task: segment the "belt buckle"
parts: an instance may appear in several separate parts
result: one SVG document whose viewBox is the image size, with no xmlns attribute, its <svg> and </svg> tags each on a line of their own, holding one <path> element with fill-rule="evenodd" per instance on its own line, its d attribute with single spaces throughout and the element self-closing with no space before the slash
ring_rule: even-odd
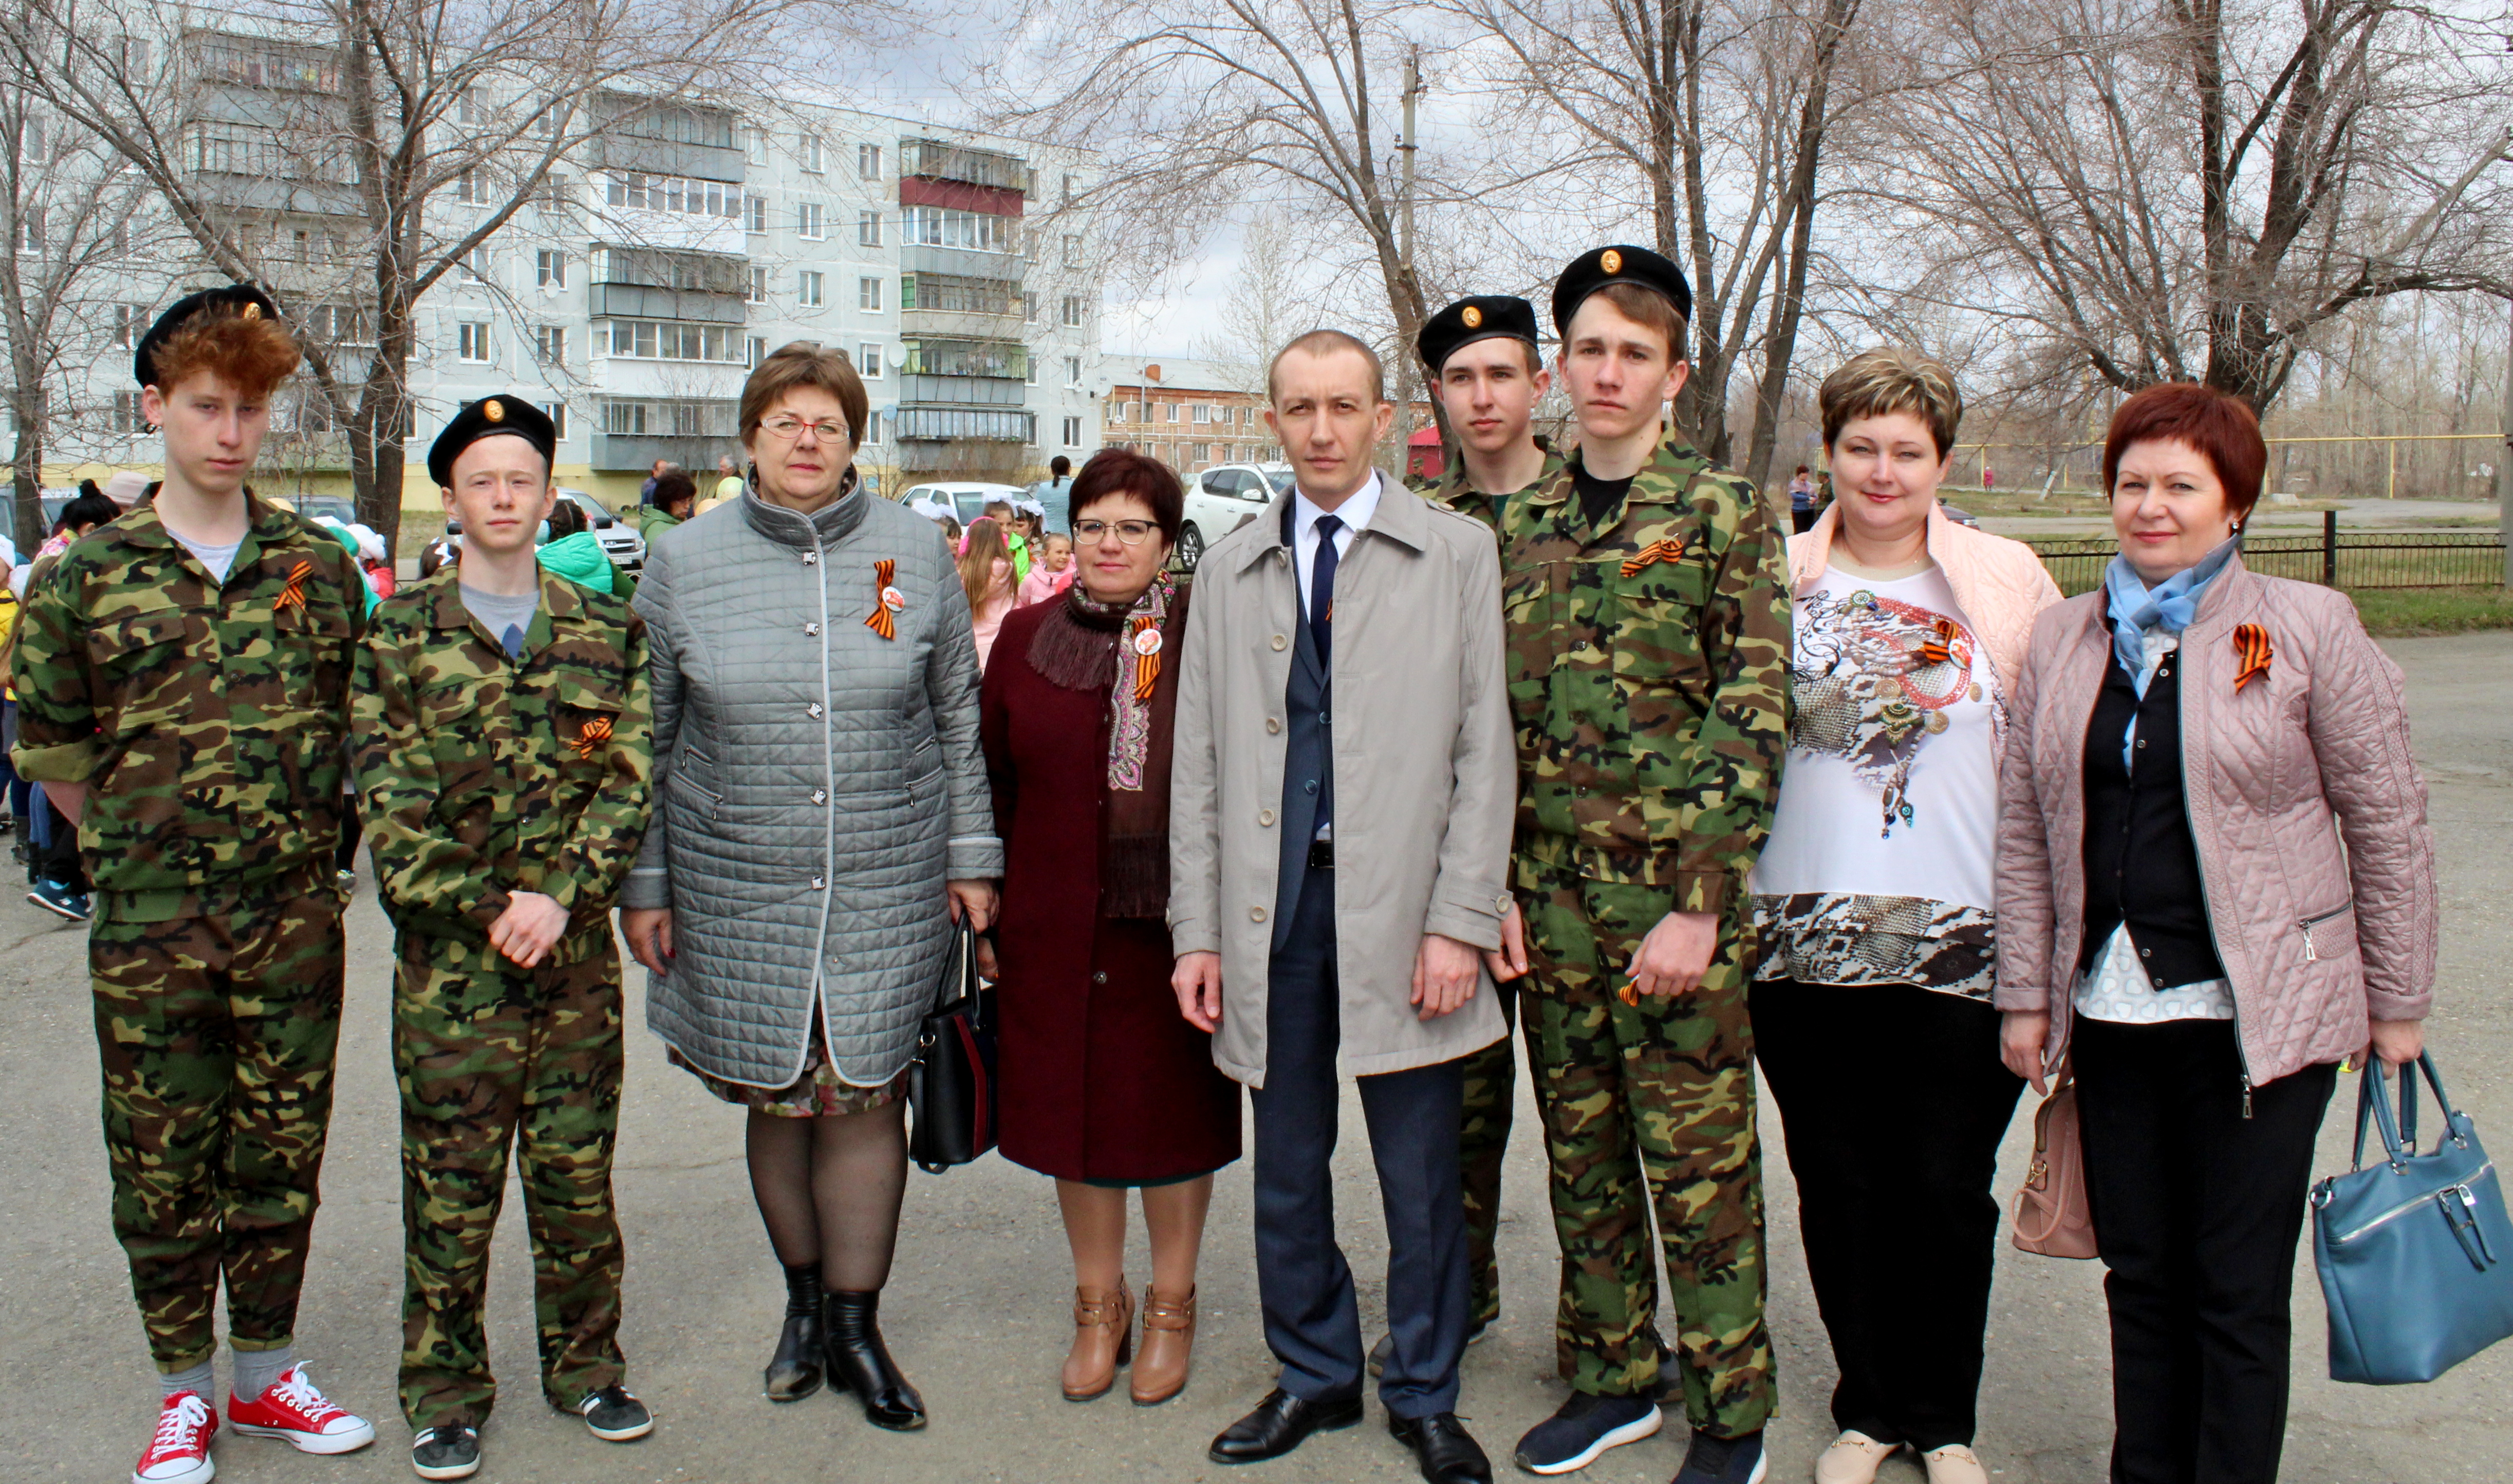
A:
<svg viewBox="0 0 2513 1484">
<path fill-rule="evenodd" d="M 1335 857 L 1334 842 L 1330 840 L 1312 840 L 1309 845 L 1307 867 L 1312 870 L 1332 871 L 1335 867 Z"/>
</svg>

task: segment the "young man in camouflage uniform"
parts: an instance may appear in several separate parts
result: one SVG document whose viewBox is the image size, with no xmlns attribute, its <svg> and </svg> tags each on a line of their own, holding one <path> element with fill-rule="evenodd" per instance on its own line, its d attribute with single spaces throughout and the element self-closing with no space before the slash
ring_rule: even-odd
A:
<svg viewBox="0 0 2513 1484">
<path fill-rule="evenodd" d="M 332 859 L 341 833 L 348 687 L 366 589 L 350 556 L 328 531 L 254 496 L 244 485 L 268 427 L 271 398 L 299 358 L 269 298 L 242 285 L 180 299 L 143 337 L 134 359 L 144 416 L 164 429 L 165 478 L 140 506 L 74 543 L 28 595 L 14 673 L 20 708 L 14 762 L 78 828 L 95 893 L 90 948 L 115 1232 L 126 1252 L 163 1394 L 156 1431 L 133 1477 L 140 1484 L 203 1484 L 212 1477 L 214 1312 L 223 1275 L 234 1373 L 227 1420 L 236 1429 L 328 1455 L 366 1446 L 374 1428 L 326 1400 L 293 1357 L 292 1338 L 330 1115 L 344 953 Z"/>
<path fill-rule="evenodd" d="M 1542 362 L 1535 307 L 1522 297 L 1484 294 L 1459 300 L 1429 318 L 1417 338 L 1417 350 L 1459 444 L 1457 465 L 1439 480 L 1416 486 L 1427 500 L 1497 528 L 1508 501 L 1555 475 L 1564 462 L 1532 428 L 1533 410 L 1551 384 Z M 1464 1058 L 1460 1156 L 1471 1281 L 1468 1344 L 1481 1340 L 1498 1315 L 1499 1294 L 1496 1248 L 1502 1166 L 1513 1119 L 1517 1058 L 1511 1036 Z M 1529 967 L 1522 952 L 1486 956 L 1502 1014 L 1514 1033 L 1517 1028 L 1516 986 Z"/>
<path fill-rule="evenodd" d="M 609 915 L 648 821 L 651 764 L 646 628 L 623 600 L 578 586 L 537 565 L 534 536 L 552 506 L 553 424 L 532 402 L 508 394 L 465 407 L 434 441 L 427 465 L 464 534 L 459 560 L 382 603 L 359 656 L 355 741 L 381 898 L 397 931 L 392 1051 L 401 1094 L 406 1269 L 400 1395 L 421 1479 L 463 1479 L 479 1469 L 479 1430 L 496 1401 L 481 1313 L 509 1145 L 517 1147 L 533 1251 L 542 1392 L 553 1406 L 581 1416 L 598 1438 L 624 1442 L 652 1431 L 652 1415 L 625 1387 L 618 1336 L 624 1253 L 610 1191 L 623 1060 L 620 970 Z"/>
<path fill-rule="evenodd" d="M 1682 385 L 1690 291 L 1676 265 L 1644 249 L 1615 246 L 1576 259 L 1557 283 L 1553 310 L 1581 444 L 1567 465 L 1503 511 L 1499 529 L 1521 790 L 1514 870 L 1521 910 L 1505 926 L 1534 967 L 1521 1000 L 1545 1129 L 1562 1270 L 1558 1365 L 1576 1394 L 1519 1443 L 1518 1462 L 1536 1472 L 1566 1472 L 1660 1427 L 1654 1392 L 1662 1362 L 1675 1365 L 1694 1435 L 1676 1484 L 1743 1484 L 1764 1477 L 1761 1430 L 1774 1403 L 1747 1001 L 1749 870 L 1769 828 L 1784 748 L 1789 618 L 1783 539 L 1755 488 L 1692 449 L 1663 413 Z M 1677 1343 L 1664 1356 L 1652 1324 L 1658 1297 L 1649 1238 L 1654 1214 L 1663 1246 Z"/>
</svg>

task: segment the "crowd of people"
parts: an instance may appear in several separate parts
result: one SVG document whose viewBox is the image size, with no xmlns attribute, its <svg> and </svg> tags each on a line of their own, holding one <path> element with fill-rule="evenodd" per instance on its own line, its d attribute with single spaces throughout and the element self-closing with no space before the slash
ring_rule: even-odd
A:
<svg viewBox="0 0 2513 1484">
<path fill-rule="evenodd" d="M 1572 261 L 1552 290 L 1553 362 L 1528 300 L 1477 294 L 1432 316 L 1415 347 L 1462 445 L 1455 468 L 1413 488 L 1372 467 L 1394 415 L 1378 355 L 1339 330 L 1300 334 L 1268 367 L 1266 414 L 1294 487 L 1179 573 L 1180 477 L 1123 449 L 1057 473 L 1054 516 L 1006 500 L 966 527 L 873 496 L 855 472 L 868 396 L 844 355 L 797 342 L 762 359 L 738 401 L 747 474 L 708 511 L 686 474 L 657 470 L 641 578 L 614 572 L 550 484 L 556 430 L 520 395 L 471 403 L 434 440 L 427 468 L 465 539 L 379 602 L 341 544 L 245 486 L 296 347 L 267 297 L 244 286 L 177 303 L 137 348 L 143 410 L 167 444 L 164 481 L 47 556 L 15 621 L 11 758 L 71 825 L 86 871 L 112 1200 L 163 1401 L 134 1484 L 206 1484 L 220 1427 L 327 1455 L 368 1446 L 376 1428 L 324 1396 L 292 1347 L 332 1093 L 344 948 L 335 853 L 363 825 L 394 939 L 393 1027 L 407 1251 L 399 1401 L 420 1478 L 469 1477 L 497 1396 L 481 1327 L 490 1236 L 511 1158 L 528 1206 L 542 1396 L 614 1443 L 653 1430 L 618 1343 L 624 1252 L 611 1192 L 625 1035 L 619 941 L 649 973 L 647 1027 L 709 1095 L 743 1109 L 749 1184 L 786 1292 L 761 1384 L 781 1404 L 832 1387 L 894 1430 L 929 1421 L 881 1326 L 908 1169 L 908 1078 L 966 929 L 997 994 L 1000 1152 L 1052 1181 L 1075 1273 L 1062 1395 L 1162 1404 L 1191 1384 L 1202 1242 L 1217 1172 L 1251 1153 L 1256 1273 L 1276 1386 L 1210 1444 L 1214 1463 L 1256 1464 L 1361 1420 L 1373 1376 L 1388 1430 L 1432 1484 L 1489 1482 L 1493 1464 L 1463 1420 L 1460 1356 L 1498 1320 L 1501 1155 L 1523 1107 L 1541 1140 L 1560 1263 L 1551 1307 L 1564 1401 L 1513 1444 L 1520 1469 L 1561 1475 L 1681 1424 L 1676 1484 L 1758 1482 L 1776 1398 L 1755 1075 L 1783 1110 L 1809 1269 L 1839 1375 L 1817 1484 L 1863 1484 L 1906 1449 L 1935 1484 L 1987 1484 L 1974 1440 L 1998 1215 L 1994 1160 L 2024 1087 L 2075 1086 L 2094 1243 L 2109 1271 L 2117 1484 L 2248 1484 L 2277 1477 L 2286 1412 L 2291 1277 L 2313 1140 L 2342 1065 L 2415 1058 L 2435 973 L 2435 864 L 2396 671 L 2335 592 L 2252 573 L 2239 554 L 2266 454 L 2252 409 L 2205 386 L 2160 384 L 2124 401 L 2103 451 L 2120 549 L 2100 590 L 2064 601 L 2030 551 L 1939 510 L 1964 399 L 1944 365 L 1891 345 L 1853 356 L 1818 393 L 1831 502 L 1793 523 L 1675 427 L 1692 294 L 1675 263 L 1621 245 Z M 1329 1178 L 1344 1081 L 1355 1081 L 1386 1229 L 1383 1334 L 1368 1338 Z M 1557 376 L 1577 426 L 1564 449 L 1531 431 Z M 215 1311 L 223 1283 L 233 1386 L 214 1406 Z M 1125 1263 L 1137 1203 L 1152 1261 L 1138 1295 Z"/>
</svg>

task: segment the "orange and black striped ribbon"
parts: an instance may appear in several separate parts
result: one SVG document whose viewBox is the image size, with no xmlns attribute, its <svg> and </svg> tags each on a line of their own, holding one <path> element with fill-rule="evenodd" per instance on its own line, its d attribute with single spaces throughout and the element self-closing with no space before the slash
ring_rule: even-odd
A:
<svg viewBox="0 0 2513 1484">
<path fill-rule="evenodd" d="M 1621 566 L 1621 575 L 1627 578 L 1635 576 L 1648 566 L 1662 562 L 1670 563 L 1680 560 L 1683 550 L 1681 542 L 1672 538 L 1662 538 L 1642 548 Z"/>
<path fill-rule="evenodd" d="M 1914 654 L 1924 668 L 1949 662 L 1952 656 L 1951 644 L 1958 630 L 1951 620 L 1941 617 L 1935 622 L 1935 637 L 1922 643 Z"/>
<path fill-rule="evenodd" d="M 2273 656 L 2273 647 L 2264 627 L 2256 624 L 2243 624 L 2236 629 L 2233 639 L 2240 663 L 2234 683 L 2238 692 L 2255 678 L 2265 677 L 2269 673 Z"/>
<path fill-rule="evenodd" d="M 311 561 L 299 560 L 288 578 L 283 591 L 274 604 L 275 610 L 293 606 L 302 608 L 307 602 L 305 585 L 313 570 Z"/>
<path fill-rule="evenodd" d="M 580 759 L 589 759 L 613 737 L 613 722 L 610 717 L 597 715 L 586 720 L 581 726 L 578 737 L 568 744 Z"/>
<path fill-rule="evenodd" d="M 1148 654 L 1136 650 L 1134 655 L 1135 669 L 1135 697 L 1139 702 L 1148 701 L 1152 696 L 1160 671 L 1160 654 L 1156 652 Z M 1155 620 L 1149 615 L 1135 617 L 1130 637 L 1130 649 L 1132 640 L 1155 627 Z"/>
<path fill-rule="evenodd" d="M 865 620 L 865 625 L 886 640 L 896 640 L 894 616 L 883 596 L 893 586 L 897 562 L 891 559 L 881 559 L 876 562 L 876 599 L 873 610 Z"/>
</svg>

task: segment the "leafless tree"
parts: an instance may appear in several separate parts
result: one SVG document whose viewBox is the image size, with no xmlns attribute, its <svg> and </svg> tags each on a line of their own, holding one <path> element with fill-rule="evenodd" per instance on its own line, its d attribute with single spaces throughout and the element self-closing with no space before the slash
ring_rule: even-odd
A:
<svg viewBox="0 0 2513 1484">
<path fill-rule="evenodd" d="M 61 452 L 63 424 L 104 425 L 104 410 L 77 400 L 86 378 L 73 374 L 99 358 L 124 358 L 143 329 L 131 306 L 95 298 L 111 274 L 148 253 L 153 221 L 144 205 L 145 187 L 107 151 L 18 90 L 0 88 L 0 333 L 5 333 L 7 357 L 6 404 L 14 424 L 12 524 L 20 554 L 31 555 L 47 531 L 40 502 L 42 465 Z"/>
<path fill-rule="evenodd" d="M 1234 389 L 1256 395 L 1264 393 L 1265 368 L 1274 352 L 1310 325 L 1296 307 L 1310 296 L 1303 273 L 1304 255 L 1294 230 L 1282 221 L 1259 216 L 1242 229 L 1240 261 L 1224 296 L 1221 326 L 1196 343 L 1194 354 L 1226 369 L 1240 379 Z"/>
<path fill-rule="evenodd" d="M 306 345 L 311 417 L 343 437 L 361 520 L 390 535 L 398 527 L 419 299 L 527 210 L 576 210 L 574 170 L 601 165 L 607 142 L 633 137 L 661 150 L 739 145 L 708 137 L 726 115 L 711 97 L 746 83 L 801 74 L 878 15 L 882 0 L 267 0 L 212 10 L 140 0 L 19 0 L 0 15 L 0 53 L 20 85 L 99 137 L 138 170 L 217 275 L 271 282 Z"/>
<path fill-rule="evenodd" d="M 2402 293 L 2478 292 L 2513 297 L 2513 171 L 2505 170 L 2500 39 L 2439 10 L 2365 0 L 1964 0 L 1903 9 L 1890 47 L 1932 85 L 1901 90 L 1879 111 L 1861 189 L 1869 208 L 1906 224 L 1904 299 L 1965 311 L 1998 327 L 2011 347 L 2010 374 L 2128 391 L 2169 378 L 2200 380 L 2269 407 L 2350 310 Z"/>
<path fill-rule="evenodd" d="M 1691 376 L 1678 405 L 1679 418 L 1711 457 L 1731 459 L 1730 388 L 1735 371 L 1759 360 L 1749 472 L 1759 483 L 1767 470 L 1807 298 L 1826 138 L 1856 95 L 1845 86 L 1845 51 L 1860 19 L 1861 0 L 1437 0 L 1482 34 L 1504 63 L 1488 79 L 1517 138 L 1544 139 L 1567 122 L 1569 142 L 1545 167 L 1622 216 L 1638 215 L 1647 221 L 1648 245 L 1685 267 L 1695 293 Z"/>
</svg>

